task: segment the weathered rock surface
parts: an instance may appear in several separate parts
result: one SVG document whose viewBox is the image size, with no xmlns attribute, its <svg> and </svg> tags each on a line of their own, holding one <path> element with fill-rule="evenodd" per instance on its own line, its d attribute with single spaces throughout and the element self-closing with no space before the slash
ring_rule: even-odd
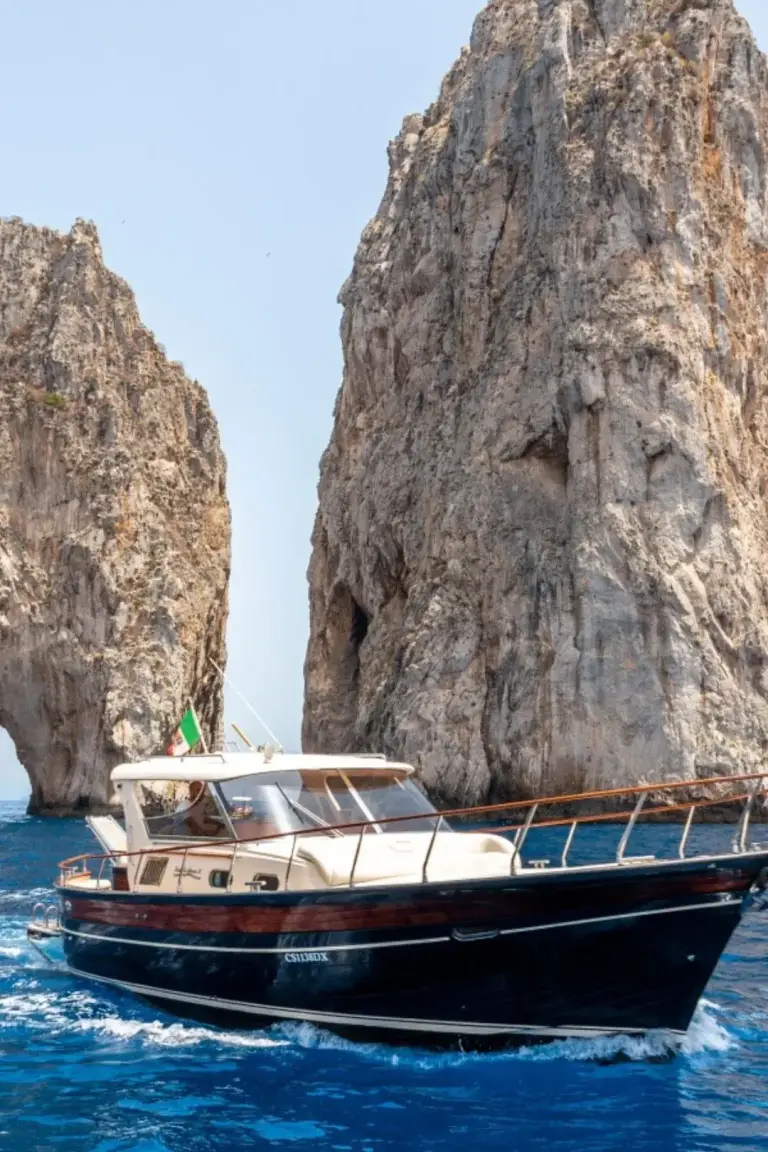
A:
<svg viewBox="0 0 768 1152">
<path fill-rule="evenodd" d="M 229 510 L 225 492 L 225 466 L 216 425 L 203 388 L 186 378 L 181 364 L 171 363 L 139 318 L 132 291 L 104 266 L 95 226 L 78 220 L 67 236 L 13 219 L 0 221 L 0 724 L 10 733 L 32 785 L 31 809 L 45 811 L 101 806 L 109 801 L 109 769 L 121 760 L 161 751 L 189 696 L 193 697 L 206 734 L 216 739 L 222 724 L 222 687 L 207 657 L 223 662 L 230 549 Z"/>
<path fill-rule="evenodd" d="M 390 151 L 390 179 L 380 210 L 364 232 L 351 277 L 342 289 L 345 371 L 330 444 L 323 460 L 310 570 L 311 636 L 306 657 L 305 746 L 379 749 L 413 760 L 436 791 L 458 800 L 712 774 L 762 763 L 768 737 L 768 211 L 768 68 L 731 0 L 492 0 L 476 20 L 472 38 L 425 116 L 409 116 Z"/>
</svg>

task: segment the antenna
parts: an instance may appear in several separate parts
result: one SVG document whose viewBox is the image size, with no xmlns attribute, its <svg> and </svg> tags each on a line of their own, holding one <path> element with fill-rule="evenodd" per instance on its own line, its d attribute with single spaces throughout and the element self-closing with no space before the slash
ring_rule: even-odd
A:
<svg viewBox="0 0 768 1152">
<path fill-rule="evenodd" d="M 271 739 L 276 744 L 278 748 L 282 748 L 280 741 L 268 725 L 234 684 L 224 671 L 213 658 L 209 654 L 208 658 L 215 668 L 255 717 L 265 730 Z"/>
</svg>

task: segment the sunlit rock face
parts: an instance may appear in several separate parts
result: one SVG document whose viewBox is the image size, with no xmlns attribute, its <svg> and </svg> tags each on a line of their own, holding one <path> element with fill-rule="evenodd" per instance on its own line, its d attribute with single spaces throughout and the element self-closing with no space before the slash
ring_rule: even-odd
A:
<svg viewBox="0 0 768 1152">
<path fill-rule="evenodd" d="M 380 209 L 363 234 L 351 276 L 342 290 L 345 371 L 321 478 L 310 568 L 311 634 L 307 656 L 304 740 L 308 749 L 379 749 L 412 761 L 435 792 L 456 800 L 568 790 L 665 777 L 701 777 L 762 761 L 768 735 L 768 517 L 766 513 L 768 322 L 768 70 L 748 28 L 728 0 L 493 0 L 477 18 L 472 37 L 425 116 L 409 116 L 390 150 L 390 177 Z"/>
<path fill-rule="evenodd" d="M 140 319 L 131 289 L 105 267 L 94 225 L 78 220 L 67 236 L 14 219 L 0 221 L 0 725 L 10 733 L 32 785 L 32 810 L 64 812 L 109 803 L 109 770 L 117 761 L 163 751 L 170 729 L 192 696 L 209 738 L 221 736 L 222 687 L 208 656 L 223 663 L 230 550 L 230 522 L 219 433 L 204 390 L 169 359 Z"/>
</svg>

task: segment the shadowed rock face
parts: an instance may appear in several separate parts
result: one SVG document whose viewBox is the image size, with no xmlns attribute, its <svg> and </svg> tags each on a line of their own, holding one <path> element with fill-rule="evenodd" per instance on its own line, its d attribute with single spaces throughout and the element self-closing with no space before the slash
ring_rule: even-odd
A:
<svg viewBox="0 0 768 1152">
<path fill-rule="evenodd" d="M 351 277 L 342 289 L 345 370 L 330 444 L 323 459 L 310 569 L 311 634 L 307 656 L 304 740 L 307 749 L 380 749 L 416 762 L 426 783 L 444 796 L 460 800 L 712 774 L 761 761 L 768 736 L 768 382 L 768 202 L 768 69 L 731 0 L 492 0 L 476 21 L 471 40 L 426 115 L 408 117 L 390 151 L 390 176 L 382 206 L 363 234 Z"/>
<path fill-rule="evenodd" d="M 68 236 L 13 220 L 0 221 L 0 724 L 9 731 L 32 785 L 31 810 L 59 812 L 109 803 L 109 769 L 122 760 L 162 751 L 188 697 L 193 697 L 206 735 L 217 740 L 222 726 L 222 687 L 207 657 L 224 663 L 231 526 L 218 430 L 203 389 L 170 361 L 139 319 L 133 294 L 125 283 L 105 268 L 94 225 L 78 220 Z"/>
</svg>

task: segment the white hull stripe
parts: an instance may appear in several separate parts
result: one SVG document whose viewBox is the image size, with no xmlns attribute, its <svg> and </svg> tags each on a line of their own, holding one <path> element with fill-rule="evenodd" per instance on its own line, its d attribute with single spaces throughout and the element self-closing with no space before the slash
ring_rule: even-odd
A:
<svg viewBox="0 0 768 1152">
<path fill-rule="evenodd" d="M 63 934 L 88 941 L 176 950 L 234 954 L 292 954 L 318 951 L 331 952 L 365 951 L 385 948 L 417 946 L 452 942 L 454 938 L 446 935 L 426 938 L 337 945 L 314 944 L 310 946 L 274 947 L 233 947 L 136 939 L 79 931 L 63 927 Z M 673 913 L 692 912 L 716 907 L 721 908 L 732 907 L 734 900 L 718 900 L 699 904 L 564 921 L 547 924 L 499 930 L 501 936 L 560 929 L 598 923 L 621 921 Z M 488 939 L 488 936 L 457 941 L 464 944 Z"/>
<path fill-rule="evenodd" d="M 500 935 L 520 934 L 536 931 L 542 931 L 605 922 L 632 920 L 638 918 L 675 913 L 692 912 L 715 907 L 722 908 L 731 908 L 735 902 L 728 893 L 723 893 L 724 898 L 699 904 L 678 906 L 619 914 L 563 921 L 550 924 L 500 930 Z"/>
<path fill-rule="evenodd" d="M 73 974 L 127 990 L 138 995 L 264 1018 L 301 1020 L 322 1025 L 343 1025 L 413 1032 L 473 1035 L 526 1035 L 553 1038 L 588 1038 L 606 1035 L 645 1035 L 649 1029 L 635 1027 L 607 1028 L 592 1026 L 541 1026 L 457 1021 L 438 1021 L 422 1019 L 331 1013 L 313 1010 L 254 1004 L 158 988 L 91 974 L 72 968 Z M 683 1037 L 685 1032 L 677 1030 L 664 1030 L 671 1036 Z"/>
<path fill-rule="evenodd" d="M 276 947 L 233 947 L 177 943 L 172 942 L 135 939 L 77 931 L 69 928 L 62 928 L 63 934 L 91 941 L 179 950 L 239 954 L 294 954 L 308 952 L 341 952 L 444 943 L 450 941 L 450 936 L 341 945 L 331 945 L 319 944 L 310 946 Z"/>
</svg>

